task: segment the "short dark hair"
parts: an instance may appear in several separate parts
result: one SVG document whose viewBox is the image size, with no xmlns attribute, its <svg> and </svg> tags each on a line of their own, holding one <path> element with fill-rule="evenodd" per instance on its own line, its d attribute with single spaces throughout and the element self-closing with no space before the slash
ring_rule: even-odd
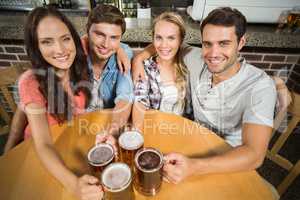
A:
<svg viewBox="0 0 300 200">
<path fill-rule="evenodd" d="M 212 10 L 208 15 L 202 22 L 200 28 L 201 34 L 203 34 L 203 30 L 206 24 L 218 25 L 228 27 L 234 26 L 235 27 L 235 31 L 237 38 L 238 42 L 240 41 L 241 37 L 245 34 L 246 30 L 247 22 L 245 17 L 241 12 L 236 9 L 235 9 L 228 7 L 223 7 Z"/>
<path fill-rule="evenodd" d="M 122 34 L 125 32 L 126 28 L 126 23 L 124 17 L 124 16 L 120 10 L 116 7 L 111 5 L 100 4 L 93 8 L 89 14 L 87 23 L 86 27 L 87 29 L 87 33 L 88 33 L 92 24 L 105 23 L 113 24 L 118 25 L 120 26 L 122 30 Z"/>
</svg>

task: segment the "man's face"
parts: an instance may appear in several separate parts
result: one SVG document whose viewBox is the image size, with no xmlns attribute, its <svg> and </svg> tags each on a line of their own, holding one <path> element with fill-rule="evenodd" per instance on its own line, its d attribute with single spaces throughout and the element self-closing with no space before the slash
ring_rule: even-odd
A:
<svg viewBox="0 0 300 200">
<path fill-rule="evenodd" d="M 235 26 L 230 27 L 220 26 L 218 25 L 206 24 L 203 30 L 202 37 L 202 56 L 204 60 L 207 65 L 210 72 L 218 74 L 225 72 L 233 66 L 237 65 L 238 57 L 238 53 L 240 49 L 244 46 L 245 40 L 244 36 L 241 38 L 239 44 L 235 32 Z"/>
<path fill-rule="evenodd" d="M 114 54 L 117 50 L 119 48 L 122 34 L 122 30 L 120 26 L 118 25 L 106 23 L 101 23 L 95 24 L 95 23 L 91 25 L 91 26 L 88 33 L 89 43 L 89 48 L 91 52 L 92 53 L 101 61 L 109 59 L 110 56 Z"/>
</svg>

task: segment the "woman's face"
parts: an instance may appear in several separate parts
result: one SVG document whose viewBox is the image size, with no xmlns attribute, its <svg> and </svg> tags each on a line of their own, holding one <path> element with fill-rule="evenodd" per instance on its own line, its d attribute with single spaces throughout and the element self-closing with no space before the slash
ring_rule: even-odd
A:
<svg viewBox="0 0 300 200">
<path fill-rule="evenodd" d="M 160 58 L 160 59 L 168 61 L 174 59 L 181 44 L 181 40 L 180 31 L 179 27 L 175 24 L 162 20 L 157 22 L 154 28 L 154 36 L 153 43 L 157 53 Z"/>
<path fill-rule="evenodd" d="M 76 49 L 74 41 L 69 30 L 65 24 L 59 19 L 55 17 L 49 16 L 41 20 L 37 27 L 37 31 L 38 45 L 41 54 L 46 61 L 53 66 L 58 69 L 69 69 L 73 62 L 75 58 L 76 54 Z"/>
</svg>

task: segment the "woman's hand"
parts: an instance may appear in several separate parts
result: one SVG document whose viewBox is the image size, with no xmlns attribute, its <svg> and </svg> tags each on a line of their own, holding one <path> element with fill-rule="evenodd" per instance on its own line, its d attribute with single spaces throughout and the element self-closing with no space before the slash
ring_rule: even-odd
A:
<svg viewBox="0 0 300 200">
<path fill-rule="evenodd" d="M 83 200 L 102 200 L 104 195 L 103 190 L 100 184 L 98 179 L 96 177 L 88 175 L 83 175 L 83 176 L 77 179 L 77 181 L 74 193 L 75 193 L 78 199 Z"/>
</svg>

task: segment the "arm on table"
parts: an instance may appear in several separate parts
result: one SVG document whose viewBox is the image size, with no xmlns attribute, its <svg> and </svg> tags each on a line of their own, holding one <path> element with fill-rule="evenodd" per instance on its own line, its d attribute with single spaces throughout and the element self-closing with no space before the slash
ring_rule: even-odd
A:
<svg viewBox="0 0 300 200">
<path fill-rule="evenodd" d="M 13 117 L 7 142 L 4 148 L 4 154 L 6 153 L 20 142 L 24 137 L 24 131 L 27 124 L 27 120 L 26 115 L 18 106 Z"/>
<path fill-rule="evenodd" d="M 108 133 L 117 136 L 118 134 L 119 129 L 125 125 L 126 124 L 131 113 L 132 103 L 134 99 L 133 90 L 133 85 L 130 72 L 126 73 L 128 74 L 118 74 L 118 76 L 116 86 L 116 96 L 114 100 L 115 104 L 112 115 L 112 121 L 109 128 L 108 129 Z"/>
<path fill-rule="evenodd" d="M 178 183 L 187 177 L 193 175 L 213 173 L 218 173 L 231 172 L 251 170 L 255 169 L 261 165 L 264 159 L 272 132 L 272 128 L 264 125 L 246 123 L 243 125 L 242 134 L 243 141 L 242 145 L 236 147 L 220 155 L 216 155 L 211 157 L 203 158 L 189 158 L 180 154 L 174 153 L 169 154 L 165 158 L 167 163 L 164 167 L 164 174 L 165 178 L 174 183 Z"/>
<path fill-rule="evenodd" d="M 56 179 L 58 179 L 64 186 L 66 188 L 74 194 L 80 199 L 99 199 L 103 194 L 100 186 L 95 185 L 100 181 L 93 176 L 85 175 L 79 178 L 68 169 L 65 165 L 59 154 L 55 149 L 50 133 L 49 127 L 46 114 L 46 108 L 34 103 L 29 103 L 25 108 L 25 110 L 32 133 L 34 143 L 38 156 L 44 165 Z"/>
<path fill-rule="evenodd" d="M 141 133 L 143 129 L 144 115 L 146 111 L 146 107 L 142 104 L 138 102 L 136 102 L 133 104 L 132 115 L 132 119 L 133 127 L 137 128 L 136 129 L 141 131 Z"/>
<path fill-rule="evenodd" d="M 124 100 L 119 100 L 115 106 L 113 110 L 112 116 L 112 120 L 110 126 L 108 130 L 108 133 L 115 136 L 118 136 L 119 130 L 121 127 L 125 126 L 128 120 L 131 113 L 132 103 L 129 102 Z"/>
</svg>

